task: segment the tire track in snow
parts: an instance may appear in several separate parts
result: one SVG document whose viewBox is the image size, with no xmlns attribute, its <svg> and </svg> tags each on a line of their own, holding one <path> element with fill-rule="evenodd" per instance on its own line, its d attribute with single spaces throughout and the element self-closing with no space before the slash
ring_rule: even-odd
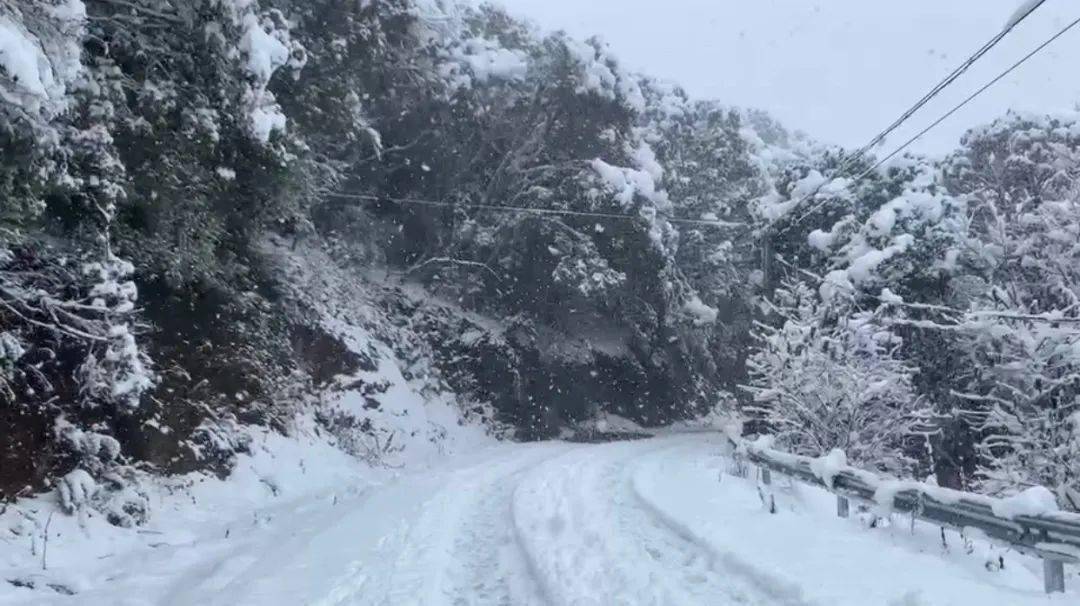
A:
<svg viewBox="0 0 1080 606">
<path fill-rule="evenodd" d="M 733 552 L 722 549 L 703 538 L 688 525 L 672 516 L 646 495 L 647 491 L 643 490 L 641 477 L 645 470 L 651 473 L 663 473 L 658 469 L 649 467 L 654 461 L 639 462 L 625 470 L 627 490 L 632 497 L 632 502 L 627 504 L 626 511 L 637 510 L 645 520 L 644 524 L 656 529 L 674 540 L 676 545 L 704 560 L 711 575 L 725 580 L 733 589 L 732 597 L 735 604 L 755 604 L 781 606 L 814 606 L 815 602 L 805 599 L 801 588 L 756 567 L 740 558 Z M 653 457 L 667 455 L 678 448 L 668 448 L 653 454 Z"/>
<path fill-rule="evenodd" d="M 598 446 L 546 462 L 529 472 L 515 492 L 514 503 L 515 523 L 522 536 L 522 543 L 551 604 L 582 605 L 688 605 L 807 606 L 785 590 L 775 591 L 731 564 L 708 546 L 664 523 L 640 503 L 632 485 L 637 460 L 650 458 L 670 448 L 661 442 L 639 442 Z"/>
<path fill-rule="evenodd" d="M 478 506 L 471 513 L 458 537 L 455 549 L 457 553 L 469 553 L 471 557 L 464 559 L 454 576 L 453 606 L 533 606 L 545 603 L 513 522 L 512 501 L 514 491 L 525 470 L 518 470 L 499 483 L 485 487 Z"/>
<path fill-rule="evenodd" d="M 609 605 L 615 606 L 645 603 L 633 597 L 648 590 L 647 581 L 627 575 L 616 563 L 620 557 L 603 522 L 611 515 L 603 499 L 596 499 L 589 491 L 595 489 L 598 458 L 610 456 L 610 447 L 599 446 L 586 448 L 538 465 L 527 473 L 513 493 L 513 518 L 518 535 L 532 569 L 548 601 L 554 605 L 592 606 Z"/>
<path fill-rule="evenodd" d="M 772 590 L 773 580 L 709 545 L 650 503 L 637 484 L 641 474 L 662 473 L 662 463 L 674 456 L 671 442 L 659 440 L 591 446 L 556 444 L 526 446 L 497 463 L 490 460 L 431 475 L 407 477 L 350 503 L 353 507 L 320 510 L 289 531 L 275 550 L 258 554 L 258 562 L 237 561 L 204 580 L 201 594 L 217 596 L 205 603 L 288 603 L 283 594 L 273 592 L 278 573 L 297 574 L 308 566 L 331 565 L 337 570 L 312 603 L 327 606 L 589 606 L 686 605 L 807 606 L 791 588 Z M 352 548 L 340 533 L 358 532 L 365 537 Z"/>
<path fill-rule="evenodd" d="M 564 455 L 566 446 L 560 446 L 554 453 L 548 445 L 508 463 L 478 466 L 454 473 L 438 492 L 422 506 L 420 514 L 397 542 L 400 546 L 389 572 L 389 586 L 383 599 L 354 602 L 358 604 L 378 604 L 388 606 L 517 606 L 530 606 L 543 603 L 512 523 L 511 500 L 518 478 L 529 469 L 548 459 Z"/>
<path fill-rule="evenodd" d="M 680 599 L 669 604 L 735 604 L 753 606 L 770 606 L 777 603 L 772 595 L 764 594 L 755 587 L 749 586 L 739 576 L 731 575 L 710 550 L 658 521 L 651 512 L 641 507 L 632 491 L 630 469 L 623 468 L 611 479 L 611 489 L 616 505 L 621 533 L 636 540 L 641 559 L 649 561 L 657 571 L 655 575 L 660 582 L 673 587 L 670 593 L 680 592 Z"/>
</svg>

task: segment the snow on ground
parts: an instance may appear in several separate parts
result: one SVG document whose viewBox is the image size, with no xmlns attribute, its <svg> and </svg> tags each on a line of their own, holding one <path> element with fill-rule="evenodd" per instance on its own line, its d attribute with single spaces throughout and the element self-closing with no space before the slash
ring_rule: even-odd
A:
<svg viewBox="0 0 1080 606">
<path fill-rule="evenodd" d="M 151 521 L 136 530 L 115 529 L 89 508 L 76 518 L 61 514 L 55 493 L 0 507 L 0 604 L 211 604 L 264 603 L 255 596 L 267 596 L 268 603 L 301 604 L 338 583 L 358 544 L 364 544 L 364 531 L 381 531 L 383 519 L 373 525 L 364 516 L 398 491 L 380 488 L 379 497 L 368 499 L 373 487 L 391 485 L 401 473 L 419 474 L 453 454 L 468 463 L 468 453 L 497 443 L 478 422 L 464 422 L 457 401 L 430 379 L 422 360 L 407 361 L 390 347 L 394 337 L 375 306 L 354 289 L 314 250 L 290 255 L 287 283 L 296 290 L 298 303 L 313 311 L 315 322 L 367 362 L 354 372 L 340 378 L 315 401 L 305 403 L 289 423 L 289 436 L 254 427 L 241 429 L 252 437 L 251 454 L 240 455 L 234 471 L 226 481 L 199 472 L 176 478 L 147 478 L 144 488 L 152 498 Z M 330 430 L 312 420 L 318 414 L 349 419 L 367 431 Z M 428 496 L 433 487 L 412 482 L 402 492 L 417 499 Z M 390 501 L 385 510 L 396 511 L 403 503 Z M 445 481 L 449 472 L 434 476 Z"/>
<path fill-rule="evenodd" d="M 100 516 L 69 517 L 60 513 L 53 498 L 48 496 L 10 506 L 0 520 L 0 604 L 140 604 L 165 603 L 192 578 L 202 578 L 222 589 L 267 545 L 275 545 L 282 554 L 289 541 L 302 536 L 308 524 L 323 525 L 387 472 L 373 470 L 324 442 L 313 438 L 289 438 L 271 432 L 256 434 L 251 454 L 241 456 L 233 475 L 226 481 L 198 474 L 174 480 L 161 480 L 155 488 L 154 514 L 149 524 L 134 531 L 109 526 Z M 49 529 L 47 547 L 42 538 L 46 521 Z M 328 507 L 335 499 L 343 504 L 342 508 Z M 13 581 L 33 588 L 14 588 Z"/>
<path fill-rule="evenodd" d="M 835 497 L 822 490 L 778 479 L 775 494 L 778 512 L 775 516 L 766 511 L 752 481 L 726 475 L 718 482 L 724 463 L 719 458 L 702 456 L 700 443 L 677 444 L 643 461 L 632 471 L 633 490 L 645 507 L 689 540 L 702 546 L 723 566 L 766 587 L 777 588 L 777 601 L 761 603 L 800 604 L 916 606 L 974 605 L 995 606 L 1076 602 L 1077 574 L 1071 570 L 1071 595 L 1049 597 L 1043 594 L 1041 561 L 1012 552 L 1002 552 L 1006 568 L 996 571 L 987 570 L 987 556 L 998 554 L 986 543 L 971 538 L 969 548 L 956 532 L 946 532 L 948 547 L 943 547 L 939 528 L 917 522 L 913 528 L 908 517 L 897 514 L 885 527 L 868 528 L 864 520 L 837 518 Z"/>
<path fill-rule="evenodd" d="M 873 529 L 858 517 L 837 519 L 834 498 L 826 492 L 775 480 L 776 515 L 764 509 L 754 480 L 730 476 L 719 434 L 699 433 L 592 446 L 563 443 L 491 446 L 404 473 L 372 470 L 312 444 L 288 446 L 267 434 L 267 449 L 245 461 L 229 483 L 210 481 L 164 501 L 154 524 L 138 532 L 108 530 L 93 523 L 83 532 L 72 518 L 54 518 L 48 572 L 20 569 L 25 540 L 0 542 L 0 576 L 69 582 L 80 593 L 70 597 L 48 590 L 31 591 L 0 582 L 0 604 L 332 605 L 399 606 L 417 605 L 558 604 L 589 605 L 632 604 L 935 606 L 975 604 L 982 606 L 1077 603 L 1079 578 L 1069 569 L 1070 594 L 1044 596 L 1039 561 L 1004 551 L 1005 569 L 989 570 L 986 558 L 999 555 L 977 538 L 966 543 L 951 531 L 945 548 L 938 529 L 898 517 Z M 270 498 L 267 478 L 292 478 L 278 484 L 279 496 Z M 302 462 L 307 472 L 288 471 Z"/>
</svg>

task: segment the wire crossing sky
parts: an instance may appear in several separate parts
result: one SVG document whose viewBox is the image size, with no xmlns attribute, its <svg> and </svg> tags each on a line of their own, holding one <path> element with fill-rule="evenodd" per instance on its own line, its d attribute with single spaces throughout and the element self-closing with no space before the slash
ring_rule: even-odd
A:
<svg viewBox="0 0 1080 606">
<path fill-rule="evenodd" d="M 791 128 L 801 129 L 818 139 L 857 148 L 906 110 L 914 99 L 937 83 L 961 61 L 1002 28 L 1021 4 L 1021 0 L 906 0 L 902 2 L 868 2 L 864 0 L 665 0 L 496 0 L 515 14 L 528 17 L 545 30 L 564 29 L 579 38 L 599 34 L 629 67 L 682 84 L 694 98 L 715 98 L 725 103 L 766 109 Z M 1073 111 L 1080 99 L 1080 82 L 1067 67 L 1080 59 L 1080 35 L 1073 31 L 913 145 L 913 150 L 927 153 L 945 153 L 954 148 L 967 128 L 989 121 L 1011 109 L 1049 113 Z M 1080 5 L 1072 0 L 1051 0 L 885 142 L 883 149 L 890 149 L 909 138 L 1080 15 Z"/>
<path fill-rule="evenodd" d="M 1072 21 L 1056 34 L 1022 57 L 1016 62 L 992 80 L 980 87 L 973 93 L 943 115 L 939 117 L 906 141 L 901 145 L 879 157 L 873 165 L 854 177 L 853 181 L 858 182 L 883 166 L 889 161 L 915 145 L 919 141 L 948 120 L 952 116 L 958 113 L 1018 69 L 1030 61 L 1080 24 L 1080 17 Z M 800 206 L 824 188 L 825 182 L 797 203 L 796 207 Z M 795 226 L 812 213 L 813 209 L 803 213 L 800 217 L 788 224 L 788 228 Z M 850 177 L 845 170 L 849 163 L 844 162 L 838 172 L 838 176 Z M 824 201 L 814 206 L 821 207 Z M 897 121 L 890 129 L 896 128 Z M 861 149 L 858 155 L 866 152 Z M 878 135 L 875 139 L 880 139 L 882 135 Z"/>
</svg>

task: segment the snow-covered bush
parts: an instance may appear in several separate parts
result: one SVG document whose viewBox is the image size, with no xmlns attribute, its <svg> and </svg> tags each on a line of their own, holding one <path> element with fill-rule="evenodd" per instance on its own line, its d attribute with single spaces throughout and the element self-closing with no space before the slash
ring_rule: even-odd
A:
<svg viewBox="0 0 1080 606">
<path fill-rule="evenodd" d="M 69 514 L 87 515 L 95 512 L 103 516 L 110 524 L 129 528 L 144 523 L 150 516 L 150 500 L 142 485 L 145 474 L 123 463 L 120 443 L 114 438 L 91 429 L 81 429 L 62 416 L 55 421 L 53 432 L 59 443 L 75 454 L 79 465 L 60 479 L 56 488 L 61 507 Z"/>
<path fill-rule="evenodd" d="M 912 387 L 913 370 L 895 355 L 901 342 L 870 313 L 838 308 L 821 302 L 811 288 L 801 283 L 788 283 L 776 292 L 774 325 L 761 324 L 757 333 L 758 346 L 748 358 L 753 403 L 745 410 L 775 434 L 779 446 L 807 456 L 823 456 L 839 448 L 854 464 L 899 474 L 910 474 L 910 461 L 904 446 L 918 425 L 919 400 Z"/>
<path fill-rule="evenodd" d="M 137 289 L 132 279 L 133 265 L 114 257 L 102 262 L 89 263 L 82 270 L 94 282 L 88 294 L 91 307 L 103 316 L 103 320 L 107 323 L 105 349 L 99 352 L 93 347 L 79 370 L 82 393 L 89 403 L 106 403 L 129 409 L 138 408 L 142 395 L 154 385 L 154 377 L 146 353 L 139 348 L 133 333 L 134 325 L 131 321 L 137 299 Z"/>
</svg>

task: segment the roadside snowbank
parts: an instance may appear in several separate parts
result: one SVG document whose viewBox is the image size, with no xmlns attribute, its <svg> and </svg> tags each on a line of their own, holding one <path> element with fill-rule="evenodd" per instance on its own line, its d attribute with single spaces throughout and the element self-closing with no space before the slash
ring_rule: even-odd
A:
<svg viewBox="0 0 1080 606">
<path fill-rule="evenodd" d="M 157 604 L 170 585 L 182 580 L 177 572 L 217 554 L 229 552 L 242 553 L 260 539 L 280 530 L 282 519 L 295 518 L 305 505 L 352 498 L 388 473 L 365 465 L 316 436 L 287 437 L 265 430 L 252 429 L 252 453 L 240 456 L 234 472 L 226 481 L 200 473 L 180 477 L 147 480 L 154 509 L 149 524 L 132 530 L 110 526 L 101 516 L 85 510 L 78 516 L 63 515 L 54 494 L 8 506 L 0 519 L 0 604 L 24 604 L 73 603 L 67 594 L 76 594 L 79 603 L 114 603 L 115 595 L 127 595 L 125 604 Z"/>
<path fill-rule="evenodd" d="M 1075 603 L 1076 593 L 1048 596 L 1043 593 L 1041 561 L 1012 552 L 998 551 L 977 536 L 961 537 L 950 531 L 943 545 L 940 529 L 902 516 L 890 517 L 876 528 L 869 528 L 856 516 L 850 519 L 837 518 L 835 497 L 829 492 L 773 476 L 778 514 L 772 515 L 764 508 L 753 481 L 723 474 L 722 440 L 717 438 L 713 457 L 703 456 L 701 444 L 675 444 L 666 452 L 641 461 L 633 475 L 635 493 L 651 510 L 711 549 L 718 558 L 731 562 L 753 574 L 766 576 L 779 587 L 800 588 L 788 592 L 786 604 L 941 606 L 976 603 L 982 606 Z M 1002 554 L 1006 567 L 996 571 L 987 563 Z"/>
</svg>

